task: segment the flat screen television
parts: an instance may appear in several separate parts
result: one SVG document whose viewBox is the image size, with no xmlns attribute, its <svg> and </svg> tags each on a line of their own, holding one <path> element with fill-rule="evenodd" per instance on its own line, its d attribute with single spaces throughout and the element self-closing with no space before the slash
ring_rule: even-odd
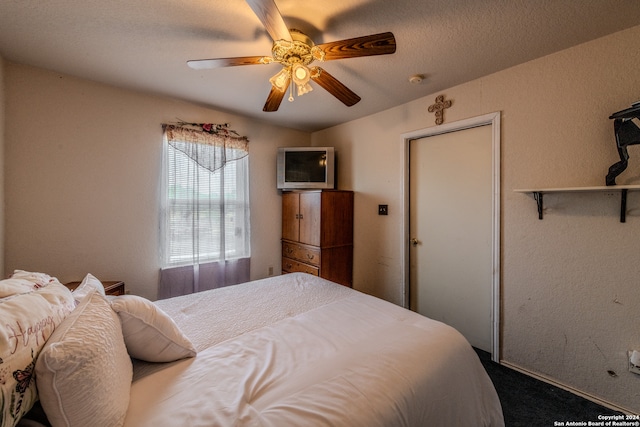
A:
<svg viewBox="0 0 640 427">
<path fill-rule="evenodd" d="M 284 190 L 309 189 L 333 189 L 335 178 L 335 156 L 333 147 L 282 147 L 278 148 L 277 159 L 277 188 Z"/>
</svg>

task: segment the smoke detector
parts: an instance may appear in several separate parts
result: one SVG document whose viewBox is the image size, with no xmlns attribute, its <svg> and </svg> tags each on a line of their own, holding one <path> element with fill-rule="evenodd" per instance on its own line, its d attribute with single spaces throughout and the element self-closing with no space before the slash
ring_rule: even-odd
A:
<svg viewBox="0 0 640 427">
<path fill-rule="evenodd" d="M 415 84 L 416 85 L 421 83 L 424 79 L 424 75 L 418 74 L 416 74 L 409 77 L 408 80 L 411 84 Z"/>
</svg>

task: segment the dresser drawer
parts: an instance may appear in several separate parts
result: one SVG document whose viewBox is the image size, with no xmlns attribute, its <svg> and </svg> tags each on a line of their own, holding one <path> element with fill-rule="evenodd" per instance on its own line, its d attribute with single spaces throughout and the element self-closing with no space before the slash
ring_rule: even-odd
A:
<svg viewBox="0 0 640 427">
<path fill-rule="evenodd" d="M 319 268 L 314 266 L 297 261 L 289 258 L 283 257 L 282 262 L 282 271 L 289 273 L 298 272 L 302 272 L 310 274 L 317 276 L 319 275 Z"/>
<path fill-rule="evenodd" d="M 320 249 L 318 248 L 301 245 L 288 242 L 282 242 L 282 254 L 283 258 L 289 258 L 300 261 L 304 263 L 311 264 L 316 266 L 320 266 Z"/>
</svg>

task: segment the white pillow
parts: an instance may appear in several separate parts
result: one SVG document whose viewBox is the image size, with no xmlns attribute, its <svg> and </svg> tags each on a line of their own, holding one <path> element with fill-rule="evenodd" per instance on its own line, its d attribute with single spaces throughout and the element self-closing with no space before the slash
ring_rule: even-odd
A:
<svg viewBox="0 0 640 427">
<path fill-rule="evenodd" d="M 132 376 L 132 364 L 125 347 L 118 318 L 102 295 L 93 290 L 82 300 L 78 306 L 59 326 L 49 339 L 36 362 L 36 379 L 40 400 L 47 417 L 53 426 L 121 426 L 124 422 L 129 401 Z"/>
<path fill-rule="evenodd" d="M 133 295 L 121 295 L 110 300 L 113 310 L 118 313 L 122 327 L 125 343 L 130 356 L 142 360 L 152 362 L 169 362 L 195 356 L 197 352 L 191 342 L 182 332 L 172 319 L 152 302 L 144 298 Z"/>
<path fill-rule="evenodd" d="M 64 286 L 58 283 L 53 283 L 45 287 L 0 299 L 0 418 L 2 426 L 13 426 L 33 405 L 37 399 L 36 381 L 34 375 L 35 361 L 47 341 L 57 328 L 75 307 L 71 292 Z"/>
<path fill-rule="evenodd" d="M 90 292 L 94 290 L 104 296 L 105 294 L 104 286 L 102 284 L 96 277 L 89 273 L 85 277 L 81 283 L 73 292 L 74 299 L 75 299 L 77 304 L 81 302 Z"/>
</svg>

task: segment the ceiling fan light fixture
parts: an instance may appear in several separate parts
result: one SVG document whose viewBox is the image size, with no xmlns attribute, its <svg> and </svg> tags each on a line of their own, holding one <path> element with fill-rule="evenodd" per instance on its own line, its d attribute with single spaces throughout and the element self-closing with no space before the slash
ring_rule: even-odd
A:
<svg viewBox="0 0 640 427">
<path fill-rule="evenodd" d="M 309 83 L 302 85 L 297 85 L 297 95 L 300 96 L 301 96 L 312 91 L 314 89 L 313 88 Z"/>
<path fill-rule="evenodd" d="M 300 96 L 312 91 L 313 89 L 309 83 L 311 76 L 311 72 L 308 67 L 300 63 L 295 63 L 291 68 L 292 79 L 297 87 L 297 95 Z"/>
<path fill-rule="evenodd" d="M 292 77 L 296 85 L 305 85 L 309 82 L 310 78 L 310 71 L 307 67 L 300 63 L 295 63 L 292 67 Z"/>
<path fill-rule="evenodd" d="M 269 80 L 271 84 L 279 90 L 283 92 L 288 88 L 290 79 L 290 68 L 282 68 L 276 75 L 272 76 Z"/>
</svg>

